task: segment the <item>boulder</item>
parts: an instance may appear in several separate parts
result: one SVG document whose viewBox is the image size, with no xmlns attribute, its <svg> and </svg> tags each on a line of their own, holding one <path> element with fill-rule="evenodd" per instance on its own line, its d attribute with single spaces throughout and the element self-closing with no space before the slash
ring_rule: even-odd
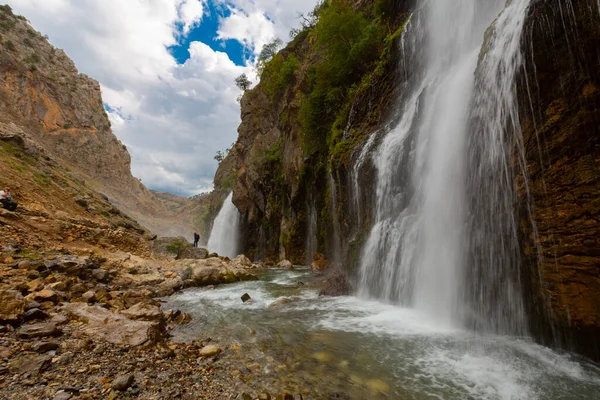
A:
<svg viewBox="0 0 600 400">
<path fill-rule="evenodd" d="M 47 322 L 45 323 L 41 323 L 26 325 L 21 326 L 17 333 L 18 338 L 27 339 L 42 337 L 53 337 L 62 335 L 62 330 L 58 328 L 56 323 L 52 322 Z"/>
<path fill-rule="evenodd" d="M 159 259 L 174 260 L 178 255 L 182 249 L 190 247 L 193 248 L 191 244 L 187 241 L 185 237 L 160 237 L 150 242 L 151 253 L 154 258 Z"/>
<path fill-rule="evenodd" d="M 12 323 L 17 323 L 21 318 L 27 305 L 27 301 L 23 297 L 20 292 L 12 290 L 0 290 L 0 324 Z"/>
<path fill-rule="evenodd" d="M 245 303 L 252 300 L 250 295 L 247 293 L 246 293 L 241 296 L 241 299 L 244 304 Z"/>
<path fill-rule="evenodd" d="M 121 313 L 128 318 L 133 320 L 150 321 L 163 321 L 163 313 L 159 307 L 152 305 L 144 303 L 139 303 L 125 310 Z"/>
<path fill-rule="evenodd" d="M 176 257 L 177 260 L 188 259 L 204 259 L 208 258 L 208 250 L 201 248 L 196 248 L 187 246 L 180 249 Z"/>
<path fill-rule="evenodd" d="M 199 351 L 199 355 L 202 357 L 210 357 L 216 355 L 221 351 L 219 347 L 215 345 L 208 345 L 204 347 Z"/>
<path fill-rule="evenodd" d="M 269 304 L 268 308 L 278 308 L 286 304 L 290 303 L 295 302 L 301 299 L 300 297 L 295 296 L 293 297 L 285 297 L 278 299 L 270 304 Z"/>
<path fill-rule="evenodd" d="M 314 256 L 313 261 L 310 266 L 312 274 L 316 276 L 321 275 L 324 273 L 329 265 L 329 263 L 324 255 L 320 253 L 315 253 Z"/>
<path fill-rule="evenodd" d="M 241 254 L 240 254 L 231 261 L 230 266 L 230 267 L 235 268 L 252 268 L 252 263 L 245 255 Z"/>
<path fill-rule="evenodd" d="M 281 260 L 277 266 L 280 268 L 288 269 L 292 269 L 293 268 L 293 264 L 288 260 Z"/>
<path fill-rule="evenodd" d="M 154 341 L 161 337 L 163 333 L 162 327 L 158 322 L 140 321 L 131 320 L 123 315 L 113 313 L 99 306 L 92 306 L 82 303 L 68 303 L 63 306 L 63 310 L 66 311 L 71 318 L 79 320 L 87 325 L 82 331 L 92 339 L 100 340 L 104 340 L 110 343 L 121 345 L 137 346 L 150 341 Z"/>
<path fill-rule="evenodd" d="M 345 296 L 350 294 L 352 290 L 352 286 L 349 281 L 347 276 L 343 271 L 337 270 L 330 275 L 325 282 L 323 290 L 318 294 L 321 296 Z"/>
</svg>

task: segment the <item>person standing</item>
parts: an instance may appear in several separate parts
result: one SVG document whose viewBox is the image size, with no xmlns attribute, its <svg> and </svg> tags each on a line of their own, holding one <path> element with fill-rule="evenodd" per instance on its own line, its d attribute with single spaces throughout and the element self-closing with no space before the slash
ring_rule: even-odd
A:
<svg viewBox="0 0 600 400">
<path fill-rule="evenodd" d="M 194 234 L 194 247 L 197 248 L 198 246 L 199 241 L 200 237 L 195 231 Z"/>
</svg>

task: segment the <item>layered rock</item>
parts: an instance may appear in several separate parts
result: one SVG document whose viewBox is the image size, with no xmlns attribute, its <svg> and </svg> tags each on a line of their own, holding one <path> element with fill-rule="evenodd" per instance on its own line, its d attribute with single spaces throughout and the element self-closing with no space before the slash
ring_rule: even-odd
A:
<svg viewBox="0 0 600 400">
<path fill-rule="evenodd" d="M 569 14 L 564 14 L 566 5 L 559 1 L 540 0 L 533 1 L 529 10 L 522 39 L 525 67 L 520 77 L 519 99 L 522 131 L 527 168 L 526 181 L 519 177 L 519 198 L 521 205 L 522 248 L 525 280 L 537 295 L 529 302 L 535 333 L 549 343 L 555 342 L 600 359 L 600 346 L 595 338 L 600 334 L 600 159 L 600 66 L 600 14 L 596 0 L 576 0 L 569 3 Z M 531 224 L 529 210 L 533 212 Z"/>
</svg>

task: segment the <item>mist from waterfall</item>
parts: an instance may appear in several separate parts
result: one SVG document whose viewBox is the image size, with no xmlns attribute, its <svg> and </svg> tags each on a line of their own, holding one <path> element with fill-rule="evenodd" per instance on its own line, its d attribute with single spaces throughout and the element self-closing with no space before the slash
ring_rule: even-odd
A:
<svg viewBox="0 0 600 400">
<path fill-rule="evenodd" d="M 230 193 L 225 200 L 213 224 L 207 247 L 210 252 L 216 252 L 217 254 L 233 258 L 237 256 L 239 251 L 239 234 L 241 217 L 239 211 L 234 204 L 232 200 L 233 193 Z"/>
<path fill-rule="evenodd" d="M 513 195 L 508 156 L 515 141 L 506 140 L 505 127 L 514 110 L 512 95 L 515 75 L 520 63 L 519 41 L 529 0 L 492 0 L 485 2 L 474 0 L 444 0 L 428 2 L 411 16 L 401 39 L 405 78 L 401 92 L 398 123 L 389 131 L 372 157 L 377 172 L 375 221 L 363 250 L 360 269 L 360 295 L 416 308 L 435 318 L 443 326 L 461 326 L 468 324 L 484 329 L 521 332 L 524 325 L 523 306 L 518 280 L 507 276 L 515 262 L 514 212 L 509 206 Z M 490 241 L 484 250 L 480 241 L 483 237 Z M 497 158 L 486 164 L 483 155 Z M 501 177 L 497 183 L 480 180 Z M 497 236 L 493 230 L 493 224 L 500 224 Z M 489 175 L 481 172 L 487 168 L 494 169 Z M 480 118 L 490 119 L 482 124 Z M 476 73 L 484 76 L 476 80 Z M 509 305 L 492 306 L 488 303 Z M 492 323 L 481 323 L 488 318 Z"/>
</svg>

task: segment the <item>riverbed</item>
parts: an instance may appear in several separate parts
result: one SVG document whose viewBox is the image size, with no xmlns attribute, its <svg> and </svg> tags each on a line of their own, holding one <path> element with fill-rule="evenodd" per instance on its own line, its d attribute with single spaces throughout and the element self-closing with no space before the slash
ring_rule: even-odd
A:
<svg viewBox="0 0 600 400">
<path fill-rule="evenodd" d="M 181 342 L 204 341 L 210 338 L 227 352 L 228 363 L 236 368 L 239 378 L 238 386 L 279 394 L 284 389 L 292 393 L 302 394 L 304 399 L 512 399 L 598 399 L 600 391 L 600 370 L 598 366 L 573 354 L 560 353 L 534 343 L 530 339 L 494 335 L 482 336 L 454 327 L 442 325 L 415 310 L 351 296 L 334 298 L 319 297 L 317 284 L 307 268 L 299 268 L 292 270 L 269 269 L 260 273 L 260 280 L 200 289 L 191 289 L 169 298 L 163 308 L 179 309 L 192 315 L 193 322 L 173 331 L 174 339 Z M 274 307 L 268 307 L 281 298 L 291 298 L 290 302 Z M 247 292 L 253 300 L 244 304 L 239 297 Z"/>
</svg>

